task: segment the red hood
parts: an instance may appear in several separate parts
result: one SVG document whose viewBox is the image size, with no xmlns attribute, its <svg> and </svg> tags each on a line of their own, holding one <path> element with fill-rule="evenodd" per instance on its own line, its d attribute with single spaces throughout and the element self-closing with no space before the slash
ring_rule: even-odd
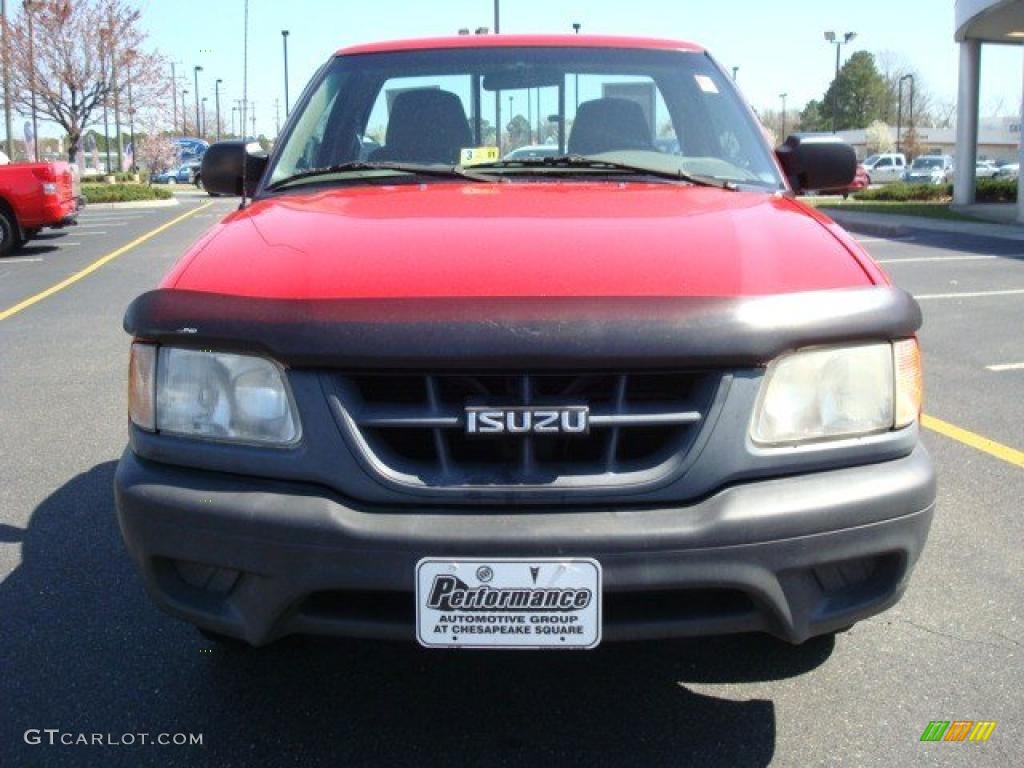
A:
<svg viewBox="0 0 1024 768">
<path fill-rule="evenodd" d="M 790 200 L 772 195 L 658 184 L 569 183 L 495 184 L 466 183 L 352 187 L 266 199 L 230 216 L 188 253 L 164 280 L 163 287 L 273 298 L 320 298 L 470 296 L 738 296 L 864 286 L 883 280 L 834 225 Z"/>
</svg>

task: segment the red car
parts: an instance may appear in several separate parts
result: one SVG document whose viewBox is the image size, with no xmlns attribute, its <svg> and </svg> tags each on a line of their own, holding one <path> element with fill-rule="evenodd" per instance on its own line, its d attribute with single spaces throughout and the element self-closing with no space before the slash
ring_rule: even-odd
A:
<svg viewBox="0 0 1024 768">
<path fill-rule="evenodd" d="M 857 164 L 856 171 L 853 181 L 844 187 L 827 190 L 820 190 L 821 194 L 834 195 L 842 195 L 844 199 L 848 198 L 850 194 L 866 189 L 870 186 L 871 180 L 865 167 L 861 164 Z"/>
<path fill-rule="evenodd" d="M 855 173 L 854 150 L 832 137 L 792 137 L 774 154 L 730 78 L 699 46 L 663 40 L 500 35 L 394 42 L 343 49 L 325 64 L 298 103 L 270 157 L 237 141 L 213 145 L 201 171 L 207 190 L 250 197 L 187 252 L 156 289 L 135 299 L 124 320 L 130 336 L 130 441 L 115 476 L 116 504 L 124 540 L 155 603 L 214 638 L 260 645 L 292 632 L 407 639 L 436 648 L 591 648 L 603 641 L 759 630 L 798 643 L 884 610 L 898 601 L 925 542 L 936 496 L 932 465 L 919 440 L 921 311 L 841 228 L 794 198 L 796 190 L 846 187 Z M 528 100 L 549 120 L 539 129 L 560 147 L 555 157 L 503 159 L 510 137 L 489 127 L 513 124 L 533 144 L 536 126 L 512 118 Z M 675 130 L 679 153 L 657 151 L 667 124 Z M 361 159 L 362 136 L 381 144 Z"/>
<path fill-rule="evenodd" d="M 0 165 L 0 257 L 7 255 L 14 249 L 22 246 L 44 228 L 59 228 L 74 223 L 81 202 L 76 191 L 76 182 L 70 164 L 63 162 L 21 163 Z"/>
</svg>

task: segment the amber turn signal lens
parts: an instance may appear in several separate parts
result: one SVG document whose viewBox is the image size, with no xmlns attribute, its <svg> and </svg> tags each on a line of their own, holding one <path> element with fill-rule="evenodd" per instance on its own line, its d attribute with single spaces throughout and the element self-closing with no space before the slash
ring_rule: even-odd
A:
<svg viewBox="0 0 1024 768">
<path fill-rule="evenodd" d="M 134 343 L 131 348 L 129 368 L 129 415 L 132 423 L 144 430 L 155 431 L 155 386 L 156 346 L 142 343 Z"/>
<path fill-rule="evenodd" d="M 916 339 L 906 339 L 893 343 L 896 399 L 894 426 L 900 428 L 910 425 L 920 417 L 923 398 L 923 379 L 920 348 Z"/>
</svg>

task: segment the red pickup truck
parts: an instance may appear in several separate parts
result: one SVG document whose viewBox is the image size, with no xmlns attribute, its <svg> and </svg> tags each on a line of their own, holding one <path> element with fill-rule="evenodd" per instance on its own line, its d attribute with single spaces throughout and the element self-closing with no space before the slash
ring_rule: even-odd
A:
<svg viewBox="0 0 1024 768">
<path fill-rule="evenodd" d="M 0 166 L 0 257 L 8 255 L 12 250 L 22 246 L 44 228 L 59 228 L 74 223 L 80 204 L 80 197 L 77 191 L 77 182 L 70 165 L 65 162 L 48 162 L 44 163 L 20 163 Z"/>
<path fill-rule="evenodd" d="M 774 152 L 731 79 L 700 46 L 670 41 L 578 36 L 493 35 L 385 43 L 343 50 L 327 62 L 298 102 L 270 156 L 240 142 L 213 144 L 203 157 L 202 178 L 207 191 L 253 197 L 187 251 L 158 287 L 130 306 L 130 440 L 114 481 L 121 532 L 155 602 L 212 638 L 261 645 L 292 632 L 407 639 L 432 648 L 592 648 L 602 641 L 761 631 L 796 643 L 841 629 L 892 606 L 901 597 L 926 539 L 934 508 L 936 479 L 917 427 L 921 403 L 920 309 L 842 228 L 794 197 L 794 192 L 849 186 L 857 167 L 853 149 L 831 136 L 792 136 Z M 539 139 L 554 155 L 509 159 L 507 150 Z M 678 151 L 661 152 L 657 140 L 675 137 Z"/>
</svg>

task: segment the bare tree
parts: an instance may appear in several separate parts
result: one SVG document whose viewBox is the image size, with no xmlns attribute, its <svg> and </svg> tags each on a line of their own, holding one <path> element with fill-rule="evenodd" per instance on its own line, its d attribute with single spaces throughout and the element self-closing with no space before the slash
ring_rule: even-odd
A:
<svg viewBox="0 0 1024 768">
<path fill-rule="evenodd" d="M 33 0 L 25 3 L 20 13 L 7 23 L 8 63 L 12 84 L 12 101 L 22 115 L 31 113 L 33 92 L 39 116 L 59 124 L 67 134 L 69 159 L 74 161 L 84 131 L 94 123 L 104 104 L 113 107 L 127 104 L 129 90 L 134 111 L 156 104 L 164 95 L 166 81 L 158 75 L 165 69 L 160 54 L 142 51 L 146 36 L 139 26 L 140 13 L 122 0 Z M 29 13 L 31 17 L 32 40 L 29 36 Z M 31 48 L 35 56 L 26 55 Z"/>
<path fill-rule="evenodd" d="M 893 51 L 886 50 L 876 54 L 876 62 L 886 84 L 887 97 L 880 119 L 891 125 L 896 125 L 899 111 L 900 80 L 908 76 L 913 77 L 914 94 L 913 101 L 913 115 L 910 114 L 910 82 L 903 82 L 903 120 L 906 125 L 912 117 L 916 125 L 931 125 L 935 123 L 934 106 L 934 99 L 920 73 L 907 61 L 903 55 Z"/>
</svg>

